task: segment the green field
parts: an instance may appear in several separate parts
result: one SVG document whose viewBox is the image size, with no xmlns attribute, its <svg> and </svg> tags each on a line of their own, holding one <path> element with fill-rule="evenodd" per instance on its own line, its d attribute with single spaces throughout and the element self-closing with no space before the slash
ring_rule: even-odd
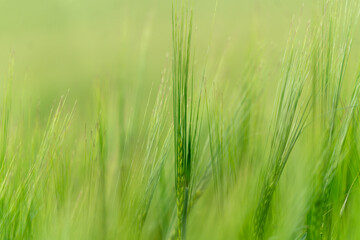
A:
<svg viewBox="0 0 360 240">
<path fill-rule="evenodd" d="M 0 0 L 0 239 L 63 239 L 252 239 L 301 239 L 360 239 L 360 23 L 360 0 L 354 0 L 69 0 L 35 1 Z"/>
</svg>

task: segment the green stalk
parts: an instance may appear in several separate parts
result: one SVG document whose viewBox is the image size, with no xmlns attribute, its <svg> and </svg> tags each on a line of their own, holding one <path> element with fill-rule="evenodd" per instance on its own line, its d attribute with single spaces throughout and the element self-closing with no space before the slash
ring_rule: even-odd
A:
<svg viewBox="0 0 360 240">
<path fill-rule="evenodd" d="M 192 16 L 191 11 L 183 9 L 179 16 L 173 6 L 172 23 L 173 57 L 172 62 L 173 98 L 173 116 L 174 130 L 175 176 L 176 197 L 177 219 L 177 233 L 178 239 L 184 239 L 186 232 L 186 224 L 188 212 L 188 204 L 191 193 L 191 172 L 197 141 L 199 112 L 193 106 L 193 78 L 190 73 L 190 52 L 192 25 Z M 191 101 L 187 98 L 191 96 Z M 177 5 L 175 0 L 175 5 Z"/>
</svg>

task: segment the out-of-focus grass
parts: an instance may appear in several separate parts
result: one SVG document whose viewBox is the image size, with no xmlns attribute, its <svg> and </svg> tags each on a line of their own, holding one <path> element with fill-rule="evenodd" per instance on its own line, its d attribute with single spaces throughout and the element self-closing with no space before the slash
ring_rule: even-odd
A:
<svg viewBox="0 0 360 240">
<path fill-rule="evenodd" d="M 331 236 L 335 239 L 357 239 L 360 235 L 356 228 L 360 220 L 357 215 L 359 159 L 358 152 L 358 83 L 360 34 L 357 22 L 351 20 L 352 32 L 348 37 L 338 16 L 348 16 L 343 7 L 349 1 L 269 0 L 194 0 L 184 6 L 193 10 L 191 47 L 187 49 L 172 39 L 172 33 L 176 32 L 178 39 L 185 39 L 189 30 L 181 31 L 182 24 L 172 25 L 172 7 L 182 16 L 181 7 L 168 0 L 95 0 L 13 1 L 1 0 L 0 5 L 0 73 L 0 239 L 164 239 L 180 237 L 191 239 L 262 239 L 267 238 L 290 239 L 318 239 Z M 180 138 L 188 167 L 175 170 L 173 153 Z M 343 42 L 353 38 L 349 58 L 344 57 Z M 200 115 L 172 114 L 175 106 Z M 177 82 L 192 84 L 194 89 L 181 87 L 172 91 Z M 186 181 L 176 185 L 175 176 L 186 177 Z M 342 58 L 347 60 L 347 68 L 341 68 Z M 179 126 L 183 126 L 180 136 L 176 136 Z M 357 7 L 350 9 L 357 15 Z M 180 102 L 171 102 L 175 96 Z M 173 150 L 173 133 L 176 137 Z"/>
</svg>

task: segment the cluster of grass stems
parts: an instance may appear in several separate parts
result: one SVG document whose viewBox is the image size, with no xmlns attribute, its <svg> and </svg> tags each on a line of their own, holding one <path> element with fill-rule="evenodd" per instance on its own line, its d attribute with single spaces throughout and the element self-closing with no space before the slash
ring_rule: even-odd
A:
<svg viewBox="0 0 360 240">
<path fill-rule="evenodd" d="M 101 85 L 96 87 L 95 101 L 88 103 L 98 106 L 91 123 L 83 124 L 76 120 L 76 106 L 66 101 L 69 93 L 61 97 L 58 104 L 51 112 L 47 123 L 21 108 L 14 108 L 15 94 L 13 57 L 1 89 L 0 182 L 0 239 L 360 239 L 360 231 L 355 229 L 360 223 L 358 202 L 360 198 L 358 178 L 360 173 L 359 134 L 360 71 L 350 54 L 359 11 L 359 3 L 349 0 L 329 0 L 324 3 L 319 19 L 308 25 L 305 34 L 299 34 L 297 26 L 291 35 L 279 68 L 271 69 L 257 56 L 249 57 L 236 79 L 225 74 L 232 69 L 227 69 L 225 59 L 213 61 L 219 65 L 214 73 L 194 63 L 195 55 L 192 43 L 193 14 L 186 3 L 173 1 L 171 25 L 172 29 L 172 51 L 170 71 L 165 67 L 159 84 L 154 87 L 157 91 L 149 91 L 147 102 L 143 104 L 140 84 L 145 81 L 146 47 L 142 48 L 135 94 L 128 93 L 125 80 L 114 92 Z M 276 97 L 266 95 L 269 91 L 264 85 L 267 80 L 278 84 Z M 272 114 L 265 111 L 272 106 Z M 268 107 L 269 99 L 275 103 Z M 149 39 L 144 37 L 144 47 Z"/>
</svg>

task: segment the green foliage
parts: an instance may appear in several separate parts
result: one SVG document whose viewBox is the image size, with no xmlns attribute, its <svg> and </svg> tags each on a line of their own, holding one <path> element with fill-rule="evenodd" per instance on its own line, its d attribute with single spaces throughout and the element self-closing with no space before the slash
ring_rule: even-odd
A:
<svg viewBox="0 0 360 240">
<path fill-rule="evenodd" d="M 299 3 L 280 0 L 277 5 L 266 1 L 237 1 L 193 2 L 191 11 L 189 2 L 158 0 L 155 12 L 149 7 L 153 2 L 132 3 L 91 1 L 83 16 L 75 16 L 79 11 L 76 4 L 58 3 L 56 15 L 50 8 L 35 20 L 39 25 L 36 31 L 23 33 L 17 28 L 6 30 L 9 34 L 0 40 L 0 48 L 9 39 L 18 38 L 19 55 L 11 56 L 7 72 L 0 76 L 0 240 L 23 239 L 303 239 L 360 239 L 359 192 L 360 159 L 359 128 L 360 79 L 359 56 L 359 3 L 355 0 L 336 0 L 322 1 L 317 5 L 305 0 L 303 12 L 290 23 L 280 6 L 295 13 Z M 80 27 L 94 15 L 99 16 L 90 27 L 102 29 L 101 37 L 95 37 Z M 68 48 L 57 49 L 65 32 L 71 35 Z M 285 46 L 284 27 L 280 22 L 288 24 L 291 36 Z M 71 24 L 73 29 L 67 28 L 65 23 L 54 21 L 65 14 Z M 35 60 L 30 62 L 21 51 L 33 51 Z M 17 3 L 11 1 L 0 5 L 10 11 Z M 23 81 L 24 62 L 29 63 L 29 73 Z M 50 53 L 55 54 L 57 68 L 51 65 Z M 45 58 L 53 68 L 33 67 L 42 66 Z M 73 84 L 65 79 L 71 76 L 80 80 Z M 45 47 L 41 53 L 36 48 L 38 42 Z M 20 21 L 25 13 L 17 6 Z M 66 70 L 77 58 L 80 63 Z M 54 83 L 49 75 L 62 80 Z M 1 20 L 12 18 L 6 15 L 0 15 Z M 78 50 L 68 56 L 69 48 Z M 34 43 L 21 45 L 30 38 Z M 121 21 L 121 32 L 116 28 Z M 49 35 L 55 36 L 50 42 Z M 95 85 L 95 93 L 90 90 Z"/>
<path fill-rule="evenodd" d="M 192 12 L 184 8 L 180 14 L 176 11 L 177 3 L 175 2 L 175 9 L 173 9 L 172 24 L 173 51 L 172 62 L 173 101 L 174 142 L 175 164 L 175 185 L 176 191 L 177 221 L 178 225 L 177 230 L 177 235 L 179 239 L 184 239 L 186 234 L 186 223 L 188 212 L 188 207 L 193 186 L 192 174 L 192 169 L 197 156 L 198 143 L 200 126 L 199 117 L 200 102 L 195 101 L 194 88 L 194 77 L 191 71 L 191 66 L 190 62 L 191 52 L 192 20 Z"/>
</svg>

